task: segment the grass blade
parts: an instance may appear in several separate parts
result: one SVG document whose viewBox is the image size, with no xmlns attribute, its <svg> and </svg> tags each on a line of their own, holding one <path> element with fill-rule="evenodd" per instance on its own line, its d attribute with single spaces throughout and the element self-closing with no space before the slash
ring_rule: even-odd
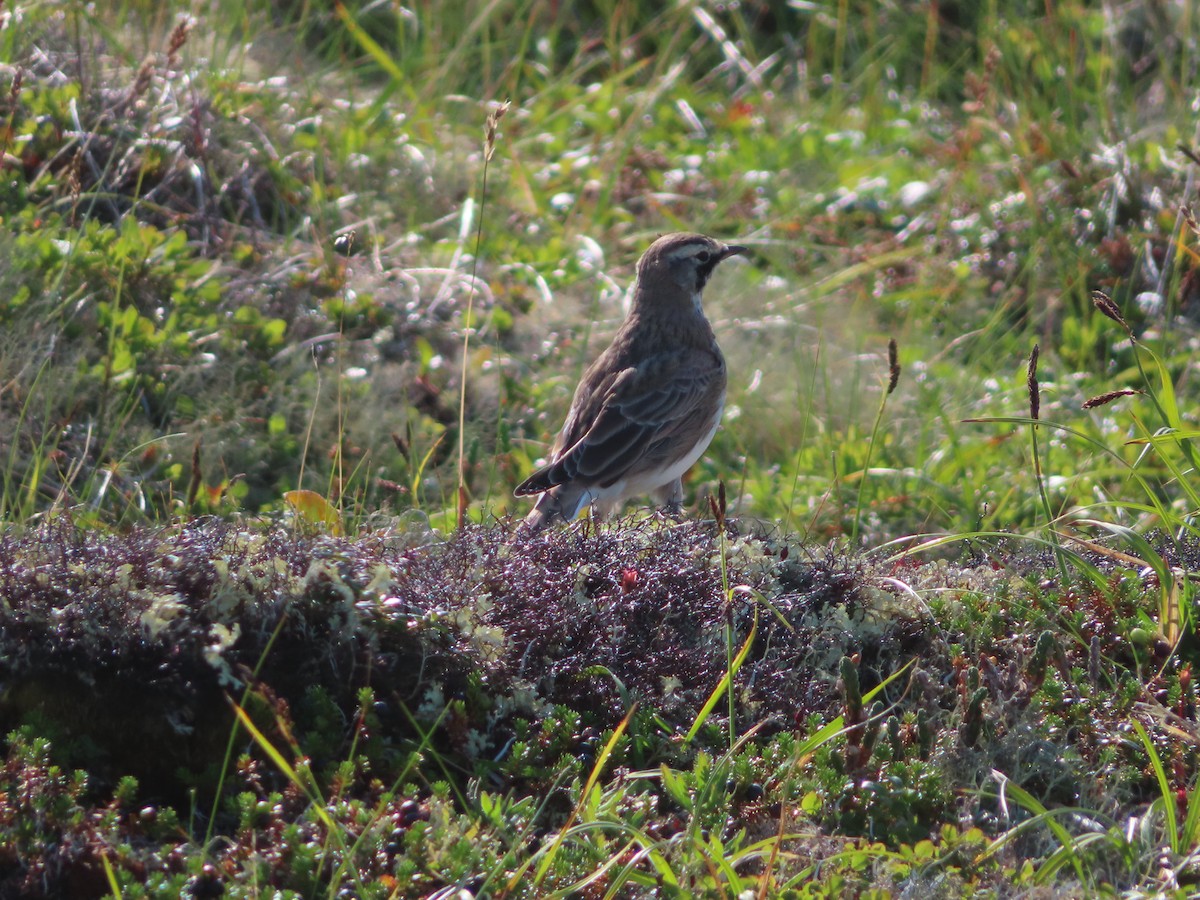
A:
<svg viewBox="0 0 1200 900">
<path fill-rule="evenodd" d="M 733 679 L 742 665 L 752 646 L 757 633 L 757 607 L 755 607 L 753 622 L 749 634 L 732 662 L 698 713 L 683 741 L 684 746 L 688 745 L 694 738 L 716 705 L 731 687 Z M 732 721 L 729 728 L 733 728 Z"/>
</svg>

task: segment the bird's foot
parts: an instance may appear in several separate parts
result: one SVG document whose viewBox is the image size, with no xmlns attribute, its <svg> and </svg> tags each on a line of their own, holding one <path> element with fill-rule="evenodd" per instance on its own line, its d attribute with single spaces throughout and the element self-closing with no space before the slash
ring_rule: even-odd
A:
<svg viewBox="0 0 1200 900">
<path fill-rule="evenodd" d="M 682 522 L 686 517 L 681 503 L 669 503 L 657 509 L 655 513 L 659 519 L 676 523 Z"/>
</svg>

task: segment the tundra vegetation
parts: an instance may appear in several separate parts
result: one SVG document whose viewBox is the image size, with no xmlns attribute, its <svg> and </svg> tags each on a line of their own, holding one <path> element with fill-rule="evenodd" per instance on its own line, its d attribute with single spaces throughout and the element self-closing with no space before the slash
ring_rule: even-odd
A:
<svg viewBox="0 0 1200 900">
<path fill-rule="evenodd" d="M 1192 0 L 931 2 L 428 0 L 368 3 L 3 0 L 0 28 L 0 898 L 692 898 L 1194 896 L 1200 879 L 1200 730 L 1196 712 L 1197 376 L 1200 229 L 1191 211 L 1200 164 L 1200 10 Z M 616 328 L 635 259 L 658 233 L 686 228 L 750 246 L 709 284 L 705 303 L 732 373 L 724 426 L 687 479 L 688 517 L 677 522 L 642 511 L 520 538 L 514 487 L 545 454 L 581 372 Z"/>
</svg>

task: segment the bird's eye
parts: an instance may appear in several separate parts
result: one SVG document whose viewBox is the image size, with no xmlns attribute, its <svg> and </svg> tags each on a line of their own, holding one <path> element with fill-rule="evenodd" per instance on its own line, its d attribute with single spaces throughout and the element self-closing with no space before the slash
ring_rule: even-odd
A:
<svg viewBox="0 0 1200 900">
<path fill-rule="evenodd" d="M 701 250 L 695 254 L 695 259 L 701 264 L 707 264 L 711 258 L 710 252 L 706 250 Z"/>
</svg>

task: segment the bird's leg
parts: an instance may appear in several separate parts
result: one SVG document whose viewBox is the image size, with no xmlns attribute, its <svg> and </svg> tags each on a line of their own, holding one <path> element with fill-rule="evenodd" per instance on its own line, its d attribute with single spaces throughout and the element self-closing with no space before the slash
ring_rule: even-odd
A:
<svg viewBox="0 0 1200 900">
<path fill-rule="evenodd" d="M 682 517 L 682 507 L 683 495 L 682 478 L 676 478 L 675 480 L 656 491 L 655 496 L 663 508 L 663 514 L 671 518 L 678 519 Z"/>
<path fill-rule="evenodd" d="M 585 534 L 592 535 L 599 535 L 603 530 L 603 526 L 608 517 L 606 509 L 599 504 L 593 502 L 588 504 L 586 513 L 587 527 Z"/>
</svg>

